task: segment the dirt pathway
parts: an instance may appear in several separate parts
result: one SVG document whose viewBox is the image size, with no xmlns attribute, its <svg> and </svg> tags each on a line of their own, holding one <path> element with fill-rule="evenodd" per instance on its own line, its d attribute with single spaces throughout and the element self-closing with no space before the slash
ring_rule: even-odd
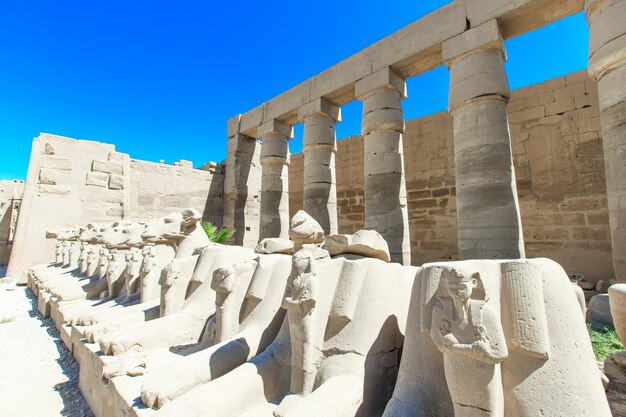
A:
<svg viewBox="0 0 626 417">
<path fill-rule="evenodd" d="M 24 287 L 17 287 L 13 283 L 0 280 L 0 417 L 54 417 L 58 416 L 77 417 L 93 416 L 78 388 L 78 365 L 61 341 L 58 333 L 51 319 L 43 319 L 36 314 L 36 298 Z"/>
</svg>

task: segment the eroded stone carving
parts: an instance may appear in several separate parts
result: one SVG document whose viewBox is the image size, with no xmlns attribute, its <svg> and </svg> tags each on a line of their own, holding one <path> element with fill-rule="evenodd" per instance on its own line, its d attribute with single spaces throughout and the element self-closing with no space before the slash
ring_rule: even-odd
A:
<svg viewBox="0 0 626 417">
<path fill-rule="evenodd" d="M 499 318 L 488 302 L 479 272 L 473 273 L 466 270 L 444 269 L 442 277 L 447 294 L 439 298 L 432 314 L 431 336 L 436 346 L 444 354 L 444 366 L 447 383 L 453 403 L 455 417 L 465 417 L 503 415 L 504 407 L 501 373 L 499 363 L 508 356 L 504 334 Z"/>
</svg>

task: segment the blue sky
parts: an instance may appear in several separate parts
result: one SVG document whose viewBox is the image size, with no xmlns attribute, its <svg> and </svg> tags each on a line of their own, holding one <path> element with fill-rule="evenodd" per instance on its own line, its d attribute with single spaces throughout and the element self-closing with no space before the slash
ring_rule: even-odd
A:
<svg viewBox="0 0 626 417">
<path fill-rule="evenodd" d="M 32 138 L 43 132 L 116 144 L 118 150 L 139 159 L 172 162 L 179 159 L 193 160 L 196 167 L 209 160 L 221 161 L 225 154 L 225 125 L 228 118 L 256 106 L 448 2 L 440 0 L 417 1 L 399 0 L 350 0 L 309 2 L 288 0 L 223 2 L 210 1 L 30 0 L 0 2 L 0 179 L 24 179 L 26 172 Z M 586 68 L 587 28 L 581 13 L 507 42 L 507 72 L 513 89 Z M 409 119 L 446 109 L 448 72 L 443 66 L 407 81 L 409 97 L 404 103 L 405 117 Z M 343 122 L 337 127 L 340 138 L 359 133 L 361 104 L 354 101 L 343 108 Z M 296 138 L 291 143 L 292 153 L 300 150 L 302 129 L 296 126 Z"/>
</svg>

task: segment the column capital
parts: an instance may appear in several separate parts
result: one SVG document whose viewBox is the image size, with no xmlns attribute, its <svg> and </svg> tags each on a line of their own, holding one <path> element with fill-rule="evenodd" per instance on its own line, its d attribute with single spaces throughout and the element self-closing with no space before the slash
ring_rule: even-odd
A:
<svg viewBox="0 0 626 417">
<path fill-rule="evenodd" d="M 299 122 L 303 122 L 305 118 L 315 115 L 322 115 L 329 116 L 336 123 L 341 121 L 341 109 L 334 104 L 323 98 L 318 98 L 304 105 L 299 108 L 297 118 Z"/>
<path fill-rule="evenodd" d="M 355 96 L 360 100 L 361 100 L 371 93 L 380 90 L 397 90 L 403 99 L 407 97 L 406 86 L 404 79 L 397 74 L 391 67 L 385 67 L 375 72 L 356 82 L 355 87 Z"/>
<path fill-rule="evenodd" d="M 263 124 L 257 128 L 257 136 L 261 138 L 267 135 L 272 134 L 279 134 L 291 138 L 293 137 L 293 130 L 292 126 L 288 124 L 275 119 L 273 119 Z"/>
<path fill-rule="evenodd" d="M 589 30 L 588 73 L 593 80 L 598 81 L 606 74 L 619 67 L 626 64 L 626 28 L 623 23 L 626 16 L 626 0 L 585 0 L 585 12 Z"/>
<path fill-rule="evenodd" d="M 503 61 L 506 60 L 504 45 L 504 41 L 496 18 L 491 20 L 443 42 L 442 45 L 442 59 L 448 68 L 468 55 L 477 51 L 486 50 L 493 50 L 500 51 Z"/>
</svg>

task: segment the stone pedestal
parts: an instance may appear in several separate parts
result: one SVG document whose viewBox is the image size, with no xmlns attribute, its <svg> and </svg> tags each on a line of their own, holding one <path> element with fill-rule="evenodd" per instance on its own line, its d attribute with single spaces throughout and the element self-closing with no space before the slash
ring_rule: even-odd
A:
<svg viewBox="0 0 626 417">
<path fill-rule="evenodd" d="M 261 153 L 260 159 L 262 168 L 260 224 L 259 235 L 260 240 L 267 238 L 288 238 L 289 228 L 288 170 L 290 159 L 288 142 L 292 136 L 292 126 L 279 121 L 273 120 L 260 126 L 257 131 L 258 135 L 262 140 Z"/>
<path fill-rule="evenodd" d="M 450 71 L 449 109 L 453 119 L 456 185 L 457 189 L 457 222 L 459 259 L 510 259 L 523 258 L 525 254 L 508 126 L 507 105 L 510 93 L 503 65 L 504 59 L 503 44 L 496 21 L 491 21 L 443 43 L 443 54 Z"/>
<path fill-rule="evenodd" d="M 224 217 L 223 221 L 224 227 L 234 229 L 233 244 L 251 248 L 255 247 L 259 240 L 259 217 L 261 178 L 260 151 L 261 147 L 256 139 L 237 133 L 227 141 L 227 153 L 225 165 L 224 194 Z"/>
<path fill-rule="evenodd" d="M 613 261 L 616 277 L 619 282 L 626 282 L 626 24 L 626 0 L 586 0 L 585 5 L 586 15 L 589 28 L 589 52 L 588 71 L 591 78 L 597 81 L 599 100 L 608 203 L 609 219 L 611 234 Z"/>
<path fill-rule="evenodd" d="M 298 114 L 298 119 L 304 123 L 303 148 L 304 160 L 304 194 L 303 209 L 321 225 L 326 235 L 338 234 L 337 217 L 336 176 L 335 167 L 336 140 L 335 123 L 340 120 L 340 112 L 339 108 L 323 99 L 319 99 L 300 108 Z"/>
<path fill-rule="evenodd" d="M 389 68 L 385 68 L 357 82 L 355 89 L 356 96 L 363 102 L 362 133 L 365 151 L 364 163 L 365 187 L 364 193 L 365 207 L 365 228 L 378 231 L 388 243 L 392 261 L 409 265 L 411 260 L 408 222 L 407 199 L 404 170 L 403 142 L 404 122 L 401 104 L 401 100 L 405 98 L 405 81 Z"/>
</svg>

